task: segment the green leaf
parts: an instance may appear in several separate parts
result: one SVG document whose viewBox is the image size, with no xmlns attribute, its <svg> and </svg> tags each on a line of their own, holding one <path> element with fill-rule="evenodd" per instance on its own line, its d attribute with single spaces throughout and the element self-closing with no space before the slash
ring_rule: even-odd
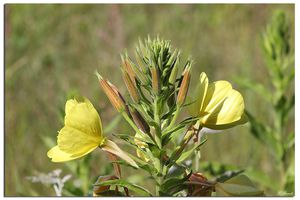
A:
<svg viewBox="0 0 300 200">
<path fill-rule="evenodd" d="M 185 160 L 192 154 L 196 151 L 200 149 L 199 148 L 208 140 L 206 139 L 204 140 L 200 143 L 197 145 L 196 145 L 191 149 L 181 154 L 177 161 L 176 162 L 177 164 L 183 162 Z"/>
<path fill-rule="evenodd" d="M 123 140 L 126 142 L 135 146 L 137 146 L 135 141 L 134 140 L 134 139 L 138 139 L 140 141 L 145 143 L 154 145 L 153 141 L 149 138 L 149 136 L 145 134 L 144 136 L 143 134 L 141 138 L 137 138 L 128 134 L 114 134 L 113 132 L 113 136 L 114 136 Z"/>
<path fill-rule="evenodd" d="M 152 175 L 157 173 L 157 171 L 155 167 L 150 163 L 148 163 L 132 155 L 129 156 L 136 162 L 139 167 L 139 168 L 143 169 L 148 172 L 148 173 Z M 126 161 L 122 160 L 117 160 L 119 161 L 114 161 L 111 163 L 118 163 L 118 164 L 126 166 L 131 167 L 134 169 L 137 169 L 127 163 Z"/>
<path fill-rule="evenodd" d="M 216 181 L 222 183 L 240 174 L 244 172 L 246 170 L 238 170 L 236 171 L 227 171 L 220 175 L 216 178 Z"/>
<path fill-rule="evenodd" d="M 173 177 L 166 179 L 163 183 L 160 188 L 160 194 L 169 194 L 166 196 L 171 196 L 184 189 L 187 187 L 184 183 L 184 182 L 188 180 L 192 173 L 192 170 L 190 173 L 183 177 Z"/>
<path fill-rule="evenodd" d="M 168 172 L 168 173 L 165 177 L 165 179 L 177 177 L 182 177 L 185 173 L 188 167 L 183 165 L 180 165 L 175 163 L 172 167 Z"/>
<path fill-rule="evenodd" d="M 168 131 L 163 132 L 162 135 L 162 142 L 163 140 L 162 144 L 165 145 L 176 135 L 177 132 L 185 128 L 187 125 L 192 123 L 198 120 L 200 118 L 198 117 L 189 117 L 191 118 L 187 118 L 179 123 L 179 124 L 170 130 Z"/>
<path fill-rule="evenodd" d="M 252 182 L 247 176 L 243 175 L 239 175 L 230 179 L 223 183 L 218 183 L 215 185 L 216 195 L 219 196 L 264 196 L 264 192 L 256 188 L 254 184 Z"/>
<path fill-rule="evenodd" d="M 163 131 L 162 135 L 163 137 L 182 128 L 189 124 L 198 120 L 200 118 L 198 117 L 190 117 L 185 119 L 179 123 L 178 124 L 178 125 L 171 129 L 167 131 Z"/>
<path fill-rule="evenodd" d="M 153 196 L 148 190 L 138 185 L 134 184 L 131 183 L 125 180 L 121 179 L 118 179 L 114 180 L 110 180 L 99 183 L 93 184 L 96 186 L 115 186 L 126 187 L 130 190 L 142 196 Z"/>
</svg>

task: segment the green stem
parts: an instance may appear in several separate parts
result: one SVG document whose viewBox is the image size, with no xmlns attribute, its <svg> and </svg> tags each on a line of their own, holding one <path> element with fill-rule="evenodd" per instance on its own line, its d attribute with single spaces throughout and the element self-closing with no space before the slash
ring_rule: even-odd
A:
<svg viewBox="0 0 300 200">
<path fill-rule="evenodd" d="M 154 104 L 154 120 L 159 127 L 160 129 L 160 117 L 159 112 L 158 101 L 156 97 Z"/>
<path fill-rule="evenodd" d="M 156 185 L 156 195 L 158 198 L 159 194 L 160 186 L 158 185 Z"/>
<path fill-rule="evenodd" d="M 161 131 L 161 123 L 158 104 L 158 100 L 159 99 L 155 98 L 154 103 L 154 109 L 153 107 L 154 111 L 154 121 L 156 125 L 155 126 L 155 137 L 154 135 L 156 143 L 156 145 L 157 143 L 160 150 L 162 148 Z"/>
<path fill-rule="evenodd" d="M 277 158 L 277 159 L 279 163 L 280 184 L 280 190 L 283 191 L 284 191 L 285 186 L 286 172 L 285 161 L 286 163 L 286 156 L 283 154 L 285 154 L 283 137 L 282 138 L 283 131 L 282 116 L 280 112 L 276 112 L 275 126 L 275 130 L 277 138 L 276 137 L 278 144 L 279 142 L 282 149 L 282 155 L 278 155 L 281 157 Z"/>
<path fill-rule="evenodd" d="M 156 195 L 159 196 L 159 194 L 160 188 L 163 182 L 164 175 L 166 175 L 163 172 L 164 165 L 163 164 L 163 154 L 162 156 L 163 150 L 162 144 L 161 131 L 161 127 L 160 112 L 158 104 L 158 100 L 159 99 L 155 98 L 154 103 L 154 120 L 156 124 L 156 126 L 155 126 L 157 143 L 158 143 L 161 145 L 159 147 L 160 151 L 158 159 L 159 161 L 159 165 L 157 181 L 158 183 L 156 186 Z"/>
<path fill-rule="evenodd" d="M 195 153 L 195 171 L 198 172 L 199 170 L 199 169 L 200 165 L 199 167 L 200 161 L 199 163 L 200 155 L 200 150 L 197 150 Z"/>
<path fill-rule="evenodd" d="M 178 149 L 173 153 L 170 159 L 171 161 L 171 163 L 168 164 L 168 167 L 172 166 L 173 163 L 172 162 L 174 160 L 176 160 L 183 151 L 189 142 L 195 134 L 199 133 L 199 132 L 202 128 L 199 121 L 194 125 L 191 125 L 191 126 L 187 131 L 183 139 L 180 144 Z M 194 131 L 196 130 L 197 132 Z"/>
</svg>

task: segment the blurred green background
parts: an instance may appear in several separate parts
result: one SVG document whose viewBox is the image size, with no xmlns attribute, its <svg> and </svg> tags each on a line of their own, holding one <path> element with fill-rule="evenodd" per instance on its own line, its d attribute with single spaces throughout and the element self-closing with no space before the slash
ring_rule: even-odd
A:
<svg viewBox="0 0 300 200">
<path fill-rule="evenodd" d="M 100 113 L 104 127 L 108 125 L 118 115 L 100 88 L 94 72 L 96 69 L 117 86 L 125 94 L 126 89 L 121 80 L 119 68 L 121 63 L 119 54 L 127 49 L 131 56 L 139 37 L 143 39 L 149 35 L 153 37 L 158 36 L 171 41 L 172 47 L 181 49 L 185 58 L 191 55 L 195 62 L 192 73 L 192 92 L 201 71 L 205 71 L 211 81 L 223 79 L 230 81 L 244 96 L 246 108 L 262 120 L 269 120 L 271 114 L 261 98 L 253 93 L 240 87 L 234 81 L 234 76 L 245 76 L 268 86 L 269 76 L 264 66 L 260 41 L 262 32 L 274 12 L 279 9 L 285 11 L 294 31 L 294 5 L 267 4 L 231 5 L 224 4 L 204 5 L 104 5 L 18 5 L 6 4 L 5 9 L 5 196 L 50 196 L 55 195 L 54 190 L 41 184 L 28 181 L 26 177 L 38 172 L 49 172 L 54 169 L 63 169 L 63 174 L 71 173 L 65 164 L 52 163 L 46 155 L 49 148 L 45 143 L 45 138 L 56 140 L 57 132 L 64 124 L 61 116 L 65 103 L 70 93 L 77 93 L 89 98 Z M 202 161 L 222 163 L 235 166 L 240 169 L 252 167 L 261 169 L 268 176 L 276 176 L 273 159 L 262 144 L 250 134 L 249 124 L 225 131 L 221 134 L 210 135 L 207 142 L 202 149 Z M 91 154 L 90 186 L 99 175 L 103 175 L 111 170 L 110 165 L 103 164 L 108 160 L 99 150 Z M 111 133 L 134 133 L 122 119 L 118 125 L 114 125 L 106 135 L 112 138 Z M 130 169 L 124 175 L 151 188 L 151 182 L 143 181 L 143 176 Z M 294 130 L 294 115 L 289 122 L 288 130 Z M 70 181 L 77 180 L 75 173 Z"/>
</svg>

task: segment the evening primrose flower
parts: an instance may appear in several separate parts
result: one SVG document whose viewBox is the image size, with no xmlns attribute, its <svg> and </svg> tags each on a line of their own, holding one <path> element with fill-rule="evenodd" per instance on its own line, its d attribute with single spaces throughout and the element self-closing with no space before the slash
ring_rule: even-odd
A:
<svg viewBox="0 0 300 200">
<path fill-rule="evenodd" d="M 200 117 L 200 126 L 205 127 L 216 130 L 221 130 L 233 127 L 247 122 L 246 114 L 245 116 L 244 111 L 244 101 L 242 95 L 238 91 L 234 90 L 229 82 L 225 81 L 217 81 L 210 84 L 205 73 L 203 71 L 200 76 L 200 85 L 198 89 L 198 97 L 195 103 L 195 107 L 193 109 L 196 111 L 195 116 Z"/>
<path fill-rule="evenodd" d="M 124 152 L 113 142 L 107 139 L 103 134 L 102 126 L 100 117 L 91 102 L 88 99 L 84 98 L 81 100 L 71 99 L 66 102 L 65 109 L 65 117 L 64 121 L 65 125 L 59 132 L 57 138 L 57 145 L 48 151 L 47 156 L 51 158 L 52 162 L 63 162 L 79 158 L 84 156 L 96 149 L 98 147 L 105 151 L 109 152 L 123 159 L 134 167 L 138 167 L 136 163 Z"/>
</svg>

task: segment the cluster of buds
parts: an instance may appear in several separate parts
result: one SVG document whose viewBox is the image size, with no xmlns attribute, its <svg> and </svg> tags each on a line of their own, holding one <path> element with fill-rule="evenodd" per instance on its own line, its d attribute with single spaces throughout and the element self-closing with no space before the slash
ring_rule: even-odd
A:
<svg viewBox="0 0 300 200">
<path fill-rule="evenodd" d="M 160 119 L 165 128 L 170 122 L 170 116 L 174 115 L 178 109 L 184 105 L 188 90 L 190 79 L 191 62 L 189 59 L 186 63 L 181 76 L 177 77 L 179 69 L 179 59 L 180 53 L 176 50 L 171 53 L 171 47 L 169 41 L 165 41 L 158 38 L 152 41 L 149 37 L 144 43 L 140 41 L 135 53 L 135 63 L 126 53 L 121 56 L 122 62 L 121 66 L 122 76 L 131 100 L 125 101 L 117 88 L 107 80 L 103 79 L 97 72 L 101 87 L 114 107 L 119 112 L 125 111 L 129 118 L 133 120 L 137 127 L 143 132 L 149 132 L 149 128 L 148 124 L 153 124 L 156 119 Z M 155 109 L 153 109 L 153 104 L 157 105 Z M 159 129 L 163 129 L 162 125 Z"/>
<path fill-rule="evenodd" d="M 172 52 L 169 41 L 161 40 L 158 38 L 153 41 L 149 38 L 142 42 L 140 41 L 136 48 L 135 59 L 130 58 L 127 53 L 121 55 L 121 70 L 124 83 L 131 98 L 125 101 L 119 90 L 114 85 L 97 73 L 100 84 L 104 92 L 114 107 L 118 112 L 122 113 L 126 120 L 132 125 L 135 130 L 142 138 L 146 136 L 161 148 L 164 144 L 160 141 L 164 130 L 170 130 L 174 124 L 180 109 L 184 105 L 188 91 L 190 79 L 191 61 L 187 60 L 182 70 L 182 74 L 178 78 L 178 72 L 180 69 L 180 61 L 179 63 L 180 52 L 176 50 Z M 153 131 L 150 131 L 151 127 Z"/>
</svg>

